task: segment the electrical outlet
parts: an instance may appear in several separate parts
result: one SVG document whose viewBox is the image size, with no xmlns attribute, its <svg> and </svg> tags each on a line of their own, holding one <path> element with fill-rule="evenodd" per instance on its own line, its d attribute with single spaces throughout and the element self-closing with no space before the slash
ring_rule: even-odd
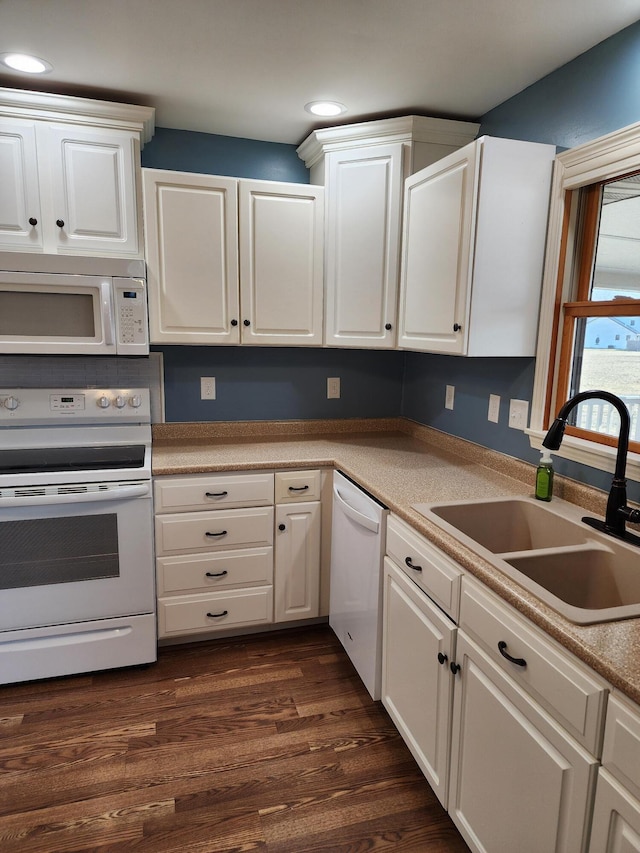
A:
<svg viewBox="0 0 640 853">
<path fill-rule="evenodd" d="M 489 398 L 488 415 L 488 421 L 495 423 L 499 423 L 500 396 L 498 395 L 490 394 Z"/>
<path fill-rule="evenodd" d="M 331 377 L 327 379 L 327 399 L 335 399 L 340 398 L 341 394 L 340 385 L 340 377 Z"/>
<path fill-rule="evenodd" d="M 450 410 L 454 410 L 454 404 L 455 386 L 448 385 L 446 386 L 445 401 L 445 408 Z"/>
<path fill-rule="evenodd" d="M 509 427 L 525 431 L 527 425 L 529 402 L 525 400 L 510 399 L 509 418 Z"/>
<path fill-rule="evenodd" d="M 201 400 L 216 400 L 216 382 L 215 377 L 201 377 Z"/>
</svg>

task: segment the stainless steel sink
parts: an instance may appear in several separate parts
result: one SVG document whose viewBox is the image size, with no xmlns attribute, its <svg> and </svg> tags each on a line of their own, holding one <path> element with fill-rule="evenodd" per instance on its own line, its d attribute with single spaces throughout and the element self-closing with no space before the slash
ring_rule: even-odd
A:
<svg viewBox="0 0 640 853">
<path fill-rule="evenodd" d="M 445 504 L 415 504 L 415 509 L 448 532 L 569 620 L 579 624 L 588 624 L 640 616 L 640 548 L 619 541 L 588 526 L 581 521 L 583 510 L 560 500 L 547 505 L 525 496 L 473 502 L 468 501 Z"/>
</svg>

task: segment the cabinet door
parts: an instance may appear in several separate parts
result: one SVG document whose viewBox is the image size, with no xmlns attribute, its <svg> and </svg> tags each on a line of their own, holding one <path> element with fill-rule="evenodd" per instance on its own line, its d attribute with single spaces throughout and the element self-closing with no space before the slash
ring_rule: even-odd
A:
<svg viewBox="0 0 640 853">
<path fill-rule="evenodd" d="M 585 850 L 588 837 L 588 819 L 597 770 L 597 761 L 568 736 L 541 708 L 495 667 L 460 629 L 457 638 L 456 662 L 462 667 L 455 679 L 449 799 L 449 812 L 471 850 L 486 853 L 554 851 L 558 853 L 579 853 Z"/>
<path fill-rule="evenodd" d="M 320 501 L 307 503 L 278 505 L 276 509 L 274 592 L 275 612 L 274 622 L 279 622 L 316 617 L 319 613 L 320 551 Z"/>
<path fill-rule="evenodd" d="M 449 662 L 453 659 L 456 627 L 389 559 L 385 559 L 382 678 L 382 701 L 403 738 L 442 804 L 446 809 L 451 719 L 454 678 L 449 668 Z"/>
<path fill-rule="evenodd" d="M 126 131 L 93 129 L 86 130 L 73 126 L 41 124 L 37 129 L 39 159 L 47 164 L 51 182 L 51 197 L 47 192 L 46 228 L 52 235 L 53 251 L 90 254 L 139 255 L 139 237 L 137 191 L 137 172 L 138 148 L 137 135 Z"/>
<path fill-rule="evenodd" d="M 612 776 L 605 769 L 600 769 L 598 778 L 589 853 L 640 853 L 640 803 Z"/>
<path fill-rule="evenodd" d="M 323 280 L 323 187 L 258 181 L 240 181 L 240 272 L 242 343 L 284 345 L 318 345 L 322 343 Z"/>
<path fill-rule="evenodd" d="M 472 248 L 475 211 L 478 147 L 472 144 L 408 178 L 405 185 L 399 336 L 398 343 L 400 347 L 434 352 L 463 354 L 466 350 L 468 310 L 472 269 Z"/>
<path fill-rule="evenodd" d="M 146 169 L 143 173 L 145 232 L 148 272 L 150 339 L 152 343 L 214 344 L 233 344 L 239 341 L 237 210 L 237 179 Z"/>
<path fill-rule="evenodd" d="M 42 230 L 36 149 L 35 126 L 33 122 L 3 119 L 0 123 L 0 237 L 0 248 L 4 250 L 24 250 L 42 251 Z"/>
<path fill-rule="evenodd" d="M 392 348 L 395 342 L 396 309 L 399 268 L 400 225 L 403 173 L 403 144 L 373 146 L 328 153 L 327 158 L 327 226 L 326 343 L 330 345 L 381 348 Z"/>
</svg>

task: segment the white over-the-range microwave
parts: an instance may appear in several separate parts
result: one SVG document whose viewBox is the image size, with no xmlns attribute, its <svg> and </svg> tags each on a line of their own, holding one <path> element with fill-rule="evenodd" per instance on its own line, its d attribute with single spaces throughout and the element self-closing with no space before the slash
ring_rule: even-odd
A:
<svg viewBox="0 0 640 853">
<path fill-rule="evenodd" d="M 145 261 L 114 258 L 83 257 L 0 252 L 0 354 L 80 354 L 103 355 L 147 355 L 149 351 Z"/>
</svg>

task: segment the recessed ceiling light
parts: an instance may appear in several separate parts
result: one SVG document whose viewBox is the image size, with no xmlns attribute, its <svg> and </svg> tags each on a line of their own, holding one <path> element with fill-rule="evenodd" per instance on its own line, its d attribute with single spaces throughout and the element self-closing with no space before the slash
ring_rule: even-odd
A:
<svg viewBox="0 0 640 853">
<path fill-rule="evenodd" d="M 314 115 L 326 117 L 330 117 L 337 116 L 347 111 L 347 107 L 339 102 L 333 101 L 313 101 L 305 105 L 305 110 Z"/>
<path fill-rule="evenodd" d="M 50 72 L 53 68 L 51 64 L 37 57 L 20 53 L 2 53 L 0 56 L 0 62 L 13 70 L 25 73 L 34 74 L 42 74 Z"/>
</svg>

